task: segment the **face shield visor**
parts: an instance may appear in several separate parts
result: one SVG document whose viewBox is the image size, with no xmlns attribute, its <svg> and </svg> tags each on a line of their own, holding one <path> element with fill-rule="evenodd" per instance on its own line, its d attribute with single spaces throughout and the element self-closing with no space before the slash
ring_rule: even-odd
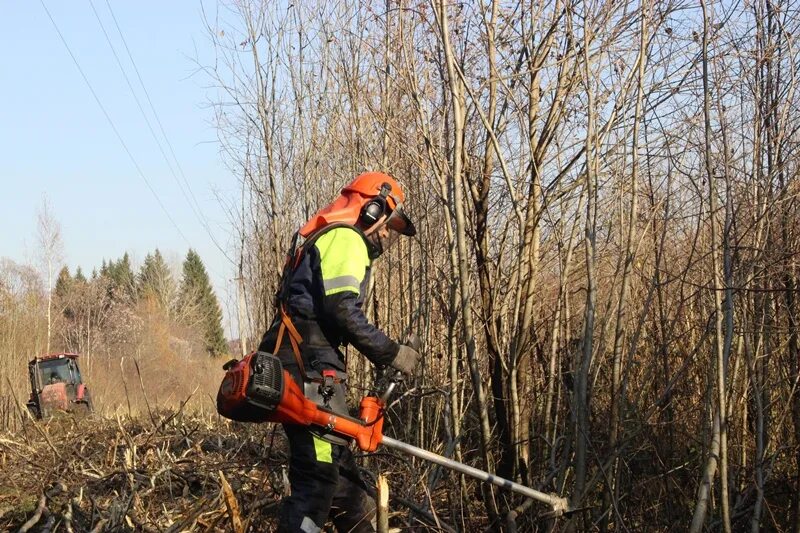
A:
<svg viewBox="0 0 800 533">
<path fill-rule="evenodd" d="M 402 202 L 397 202 L 395 197 L 391 196 L 395 201 L 395 207 L 388 216 L 385 223 L 390 229 L 399 234 L 407 236 L 412 236 L 416 235 L 416 229 L 413 223 L 407 215 L 405 214 Z"/>
<path fill-rule="evenodd" d="M 385 227 L 380 230 L 375 232 L 369 237 L 375 248 L 375 253 L 376 257 L 382 254 L 390 248 L 400 239 L 401 235 L 395 231 Z"/>
</svg>

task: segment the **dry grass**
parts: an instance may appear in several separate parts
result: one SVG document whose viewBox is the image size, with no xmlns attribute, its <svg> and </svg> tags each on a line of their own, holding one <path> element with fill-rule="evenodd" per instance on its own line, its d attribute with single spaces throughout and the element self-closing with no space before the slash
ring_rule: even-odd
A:
<svg viewBox="0 0 800 533">
<path fill-rule="evenodd" d="M 134 342 L 122 353 L 97 354 L 82 361 L 83 374 L 94 395 L 95 415 L 80 419 L 68 414 L 46 421 L 30 421 L 24 409 L 27 383 L 14 383 L 20 407 L 9 397 L 0 407 L 0 454 L 0 531 L 15 530 L 36 517 L 35 531 L 89 531 L 99 527 L 98 531 L 271 531 L 275 529 L 278 503 L 285 490 L 286 448 L 282 430 L 273 425 L 232 424 L 217 416 L 213 399 L 222 376 L 221 361 L 184 353 L 148 340 Z M 447 523 L 459 522 L 462 527 L 484 529 L 488 526 L 479 498 L 481 492 L 469 481 L 463 486 L 455 482 L 456 477 L 445 474 L 431 487 L 431 465 L 383 449 L 361 460 L 372 472 L 388 474 L 391 488 L 392 524 L 420 531 L 452 531 Z M 240 512 L 243 529 L 234 529 L 231 506 L 223 488 L 222 475 L 228 481 Z M 398 438 L 406 436 L 401 414 L 394 413 L 385 431 Z M 365 480 L 374 482 L 374 475 L 365 471 Z"/>
<path fill-rule="evenodd" d="M 282 430 L 274 424 L 234 424 L 214 416 L 187 415 L 179 411 L 163 412 L 153 414 L 153 421 L 119 416 L 112 418 L 95 415 L 83 418 L 65 415 L 45 421 L 28 421 L 18 433 L 0 432 L 0 531 L 24 530 L 37 531 L 207 531 L 260 532 L 275 531 L 280 499 L 288 490 L 286 441 Z M 391 484 L 392 524 L 419 531 L 454 531 L 446 522 L 454 517 L 444 510 L 459 490 L 443 482 L 433 495 L 433 512 L 420 503 L 430 494 L 422 487 L 430 472 L 416 469 L 404 459 L 382 450 L 371 458 L 372 468 L 388 476 Z M 480 514 L 462 525 L 486 525 Z M 367 482 L 375 477 L 365 471 Z"/>
<path fill-rule="evenodd" d="M 113 416 L 120 412 L 130 416 L 144 415 L 149 416 L 148 412 L 165 409 L 174 409 L 185 403 L 184 410 L 201 416 L 215 413 L 215 398 L 218 386 L 224 374 L 221 368 L 225 360 L 194 356 L 186 357 L 168 351 L 154 357 L 130 355 L 122 356 L 115 360 L 106 358 L 86 364 L 85 378 L 92 392 L 96 411 L 106 416 Z"/>
<path fill-rule="evenodd" d="M 283 472 L 285 460 L 282 432 L 274 426 L 238 426 L 207 417 L 162 412 L 154 415 L 155 424 L 134 419 L 93 417 L 82 419 L 65 416 L 45 422 L 30 422 L 19 434 L 0 433 L 0 531 L 16 530 L 31 520 L 33 530 L 96 531 L 210 531 L 231 530 L 234 518 L 250 531 L 270 531 L 274 529 L 277 505 L 283 491 Z M 226 503 L 223 476 L 229 484 L 228 498 L 237 500 L 240 516 L 232 516 Z"/>
</svg>

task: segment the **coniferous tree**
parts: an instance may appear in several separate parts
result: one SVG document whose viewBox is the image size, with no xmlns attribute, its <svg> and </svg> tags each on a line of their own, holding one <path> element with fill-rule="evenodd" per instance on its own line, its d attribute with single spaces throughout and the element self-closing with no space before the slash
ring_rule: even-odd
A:
<svg viewBox="0 0 800 533">
<path fill-rule="evenodd" d="M 75 315 L 72 303 L 78 280 L 78 273 L 81 273 L 79 268 L 74 278 L 70 275 L 68 267 L 64 266 L 60 271 L 55 284 L 54 291 L 54 297 L 57 307 L 61 309 L 61 313 L 68 319 L 72 319 Z"/>
<path fill-rule="evenodd" d="M 69 272 L 69 268 L 65 265 L 60 271 L 57 278 L 54 289 L 56 297 L 62 299 L 68 294 L 72 286 L 73 280 Z"/>
<path fill-rule="evenodd" d="M 111 282 L 110 287 L 112 291 L 117 298 L 122 297 L 134 300 L 136 296 L 137 286 L 136 280 L 131 265 L 129 256 L 126 251 L 122 258 L 115 262 L 109 262 L 106 273 Z"/>
<path fill-rule="evenodd" d="M 74 279 L 77 282 L 82 283 L 86 283 L 87 281 L 86 277 L 85 276 L 82 271 L 81 266 L 77 267 L 76 273 Z"/>
<path fill-rule="evenodd" d="M 140 271 L 137 281 L 137 291 L 140 297 L 155 299 L 164 310 L 171 312 L 175 294 L 175 285 L 170 271 L 158 248 L 154 253 L 147 255 Z"/>
<path fill-rule="evenodd" d="M 110 300 L 115 300 L 115 285 L 113 277 L 113 272 L 114 262 L 103 259 L 102 264 L 100 270 L 100 277 L 105 280 L 105 284 L 107 296 Z"/>
<path fill-rule="evenodd" d="M 183 272 L 178 301 L 181 308 L 187 310 L 187 315 L 192 316 L 202 329 L 206 348 L 211 356 L 218 356 L 227 352 L 227 347 L 222 326 L 222 313 L 216 296 L 213 291 L 206 269 L 200 257 L 194 250 L 190 249 L 183 264 Z"/>
</svg>

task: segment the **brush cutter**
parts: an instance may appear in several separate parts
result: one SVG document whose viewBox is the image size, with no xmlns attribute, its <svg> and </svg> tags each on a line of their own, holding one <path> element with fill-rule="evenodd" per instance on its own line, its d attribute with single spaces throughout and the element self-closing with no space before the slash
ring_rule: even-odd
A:
<svg viewBox="0 0 800 533">
<path fill-rule="evenodd" d="M 485 481 L 549 505 L 555 517 L 570 512 L 567 500 L 554 494 L 544 493 L 409 444 L 391 438 L 382 434 L 383 413 L 393 389 L 402 378 L 400 373 L 395 375 L 383 396 L 367 396 L 361 399 L 359 418 L 336 413 L 308 399 L 276 356 L 265 352 L 254 352 L 239 361 L 233 360 L 225 365 L 226 375 L 221 385 L 217 400 L 218 411 L 224 416 L 238 421 L 261 422 L 267 421 L 318 427 L 325 431 L 354 439 L 361 450 L 372 453 L 381 445 L 409 454 L 480 480 Z"/>
</svg>

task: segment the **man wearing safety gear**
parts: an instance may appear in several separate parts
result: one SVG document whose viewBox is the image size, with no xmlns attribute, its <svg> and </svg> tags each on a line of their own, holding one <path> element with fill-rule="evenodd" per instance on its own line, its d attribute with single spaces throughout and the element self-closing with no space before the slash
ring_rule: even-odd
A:
<svg viewBox="0 0 800 533">
<path fill-rule="evenodd" d="M 343 189 L 335 201 L 315 214 L 297 233 L 305 239 L 298 249 L 296 235 L 284 272 L 276 304 L 277 316 L 263 338 L 259 350 L 276 354 L 308 398 L 336 412 L 347 414 L 345 399 L 346 363 L 341 347 L 349 343 L 377 366 L 391 366 L 407 374 L 412 373 L 421 356 L 414 348 L 397 343 L 368 321 L 362 309 L 372 261 L 381 255 L 399 235 L 414 236 L 417 230 L 403 210 L 404 194 L 399 184 L 388 175 L 376 171 L 360 175 Z M 292 494 L 284 499 L 280 517 L 279 531 L 314 533 L 320 531 L 330 516 L 338 531 L 375 532 L 375 503 L 368 494 L 346 439 L 303 426 L 284 424 L 290 447 L 289 476 Z"/>
</svg>

